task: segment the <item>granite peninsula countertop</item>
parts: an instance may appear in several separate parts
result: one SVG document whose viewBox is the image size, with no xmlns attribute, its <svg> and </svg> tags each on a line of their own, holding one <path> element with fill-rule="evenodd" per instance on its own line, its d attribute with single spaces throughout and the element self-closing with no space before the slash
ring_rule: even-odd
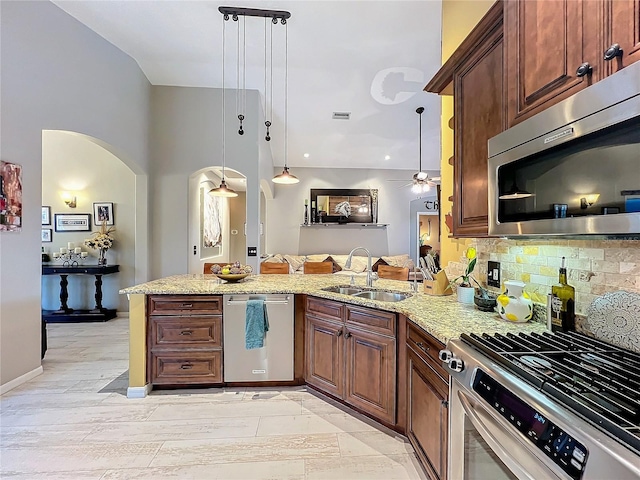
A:
<svg viewBox="0 0 640 480">
<path fill-rule="evenodd" d="M 497 313 L 482 312 L 476 309 L 474 305 L 467 305 L 457 302 L 454 295 L 441 297 L 422 294 L 422 285 L 418 284 L 419 293 L 411 292 L 411 283 L 407 282 L 381 279 L 374 282 L 374 289 L 396 292 L 410 292 L 412 296 L 400 302 L 385 302 L 360 298 L 321 290 L 326 287 L 349 284 L 349 277 L 342 275 L 252 275 L 237 283 L 220 282 L 214 275 L 194 274 L 184 274 L 167 277 L 120 290 L 120 294 L 173 295 L 269 294 L 273 293 L 290 294 L 304 294 L 403 314 L 418 326 L 445 344 L 451 339 L 459 337 L 461 333 L 493 333 L 542 332 L 546 330 L 546 324 L 535 322 L 517 324 L 502 320 Z M 356 286 L 364 288 L 364 278 L 356 278 Z"/>
</svg>

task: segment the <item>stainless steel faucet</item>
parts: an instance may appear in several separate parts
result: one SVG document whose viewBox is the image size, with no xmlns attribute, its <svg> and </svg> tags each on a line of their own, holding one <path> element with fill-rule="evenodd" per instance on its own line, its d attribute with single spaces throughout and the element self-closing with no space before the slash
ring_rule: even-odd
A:
<svg viewBox="0 0 640 480">
<path fill-rule="evenodd" d="M 378 279 L 377 273 L 372 271 L 372 257 L 369 251 L 364 247 L 355 247 L 349 254 L 347 259 L 345 263 L 345 268 L 351 268 L 352 258 L 354 252 L 360 249 L 365 251 L 368 257 L 367 269 L 366 286 L 371 288 L 373 285 L 373 281 Z"/>
</svg>

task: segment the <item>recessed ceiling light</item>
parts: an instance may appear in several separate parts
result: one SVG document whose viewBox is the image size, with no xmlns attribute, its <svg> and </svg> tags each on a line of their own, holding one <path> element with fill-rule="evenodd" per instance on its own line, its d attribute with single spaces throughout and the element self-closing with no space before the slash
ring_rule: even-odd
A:
<svg viewBox="0 0 640 480">
<path fill-rule="evenodd" d="M 391 159 L 390 155 L 385 155 L 384 159 L 386 160 L 390 160 Z"/>
<path fill-rule="evenodd" d="M 308 153 L 304 153 L 304 158 L 309 158 L 310 154 Z"/>
</svg>

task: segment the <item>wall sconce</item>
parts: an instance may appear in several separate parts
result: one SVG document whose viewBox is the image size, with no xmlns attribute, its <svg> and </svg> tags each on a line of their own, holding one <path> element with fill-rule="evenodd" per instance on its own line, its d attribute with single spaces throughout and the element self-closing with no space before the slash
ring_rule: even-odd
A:
<svg viewBox="0 0 640 480">
<path fill-rule="evenodd" d="M 77 204 L 76 200 L 76 196 L 72 194 L 69 192 L 62 192 L 61 195 L 66 205 L 70 208 L 76 208 Z"/>
<path fill-rule="evenodd" d="M 601 194 L 591 194 L 587 195 L 583 196 L 585 197 L 580 198 L 580 208 L 582 209 L 586 209 L 596 203 L 596 202 Z"/>
</svg>

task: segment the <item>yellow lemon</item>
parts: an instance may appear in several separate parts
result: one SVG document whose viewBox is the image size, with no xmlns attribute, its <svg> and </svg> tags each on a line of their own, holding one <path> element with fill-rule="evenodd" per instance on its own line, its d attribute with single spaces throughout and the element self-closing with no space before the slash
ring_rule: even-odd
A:
<svg viewBox="0 0 640 480">
<path fill-rule="evenodd" d="M 225 274 L 230 274 L 230 269 L 226 268 L 223 268 L 221 271 L 222 274 L 227 275 Z"/>
<path fill-rule="evenodd" d="M 469 247 L 466 252 L 466 258 L 470 260 L 476 258 L 477 253 L 475 248 L 471 247 Z"/>
</svg>

